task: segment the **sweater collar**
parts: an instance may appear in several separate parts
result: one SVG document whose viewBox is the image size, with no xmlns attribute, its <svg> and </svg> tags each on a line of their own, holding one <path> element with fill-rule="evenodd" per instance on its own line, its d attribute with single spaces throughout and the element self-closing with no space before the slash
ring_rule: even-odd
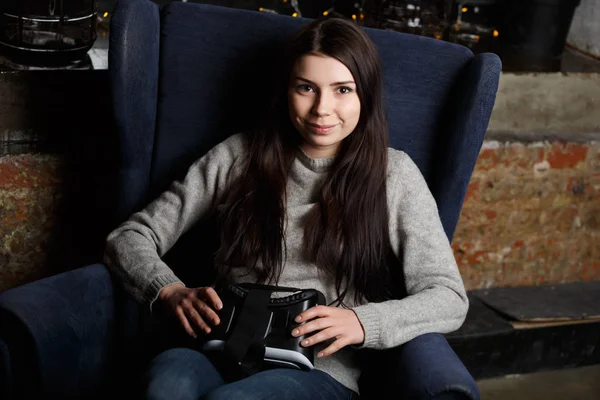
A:
<svg viewBox="0 0 600 400">
<path fill-rule="evenodd" d="M 336 157 L 320 158 L 313 158 L 308 155 L 300 148 L 297 154 L 298 159 L 305 167 L 314 172 L 323 172 L 327 171 L 334 161 Z"/>
</svg>

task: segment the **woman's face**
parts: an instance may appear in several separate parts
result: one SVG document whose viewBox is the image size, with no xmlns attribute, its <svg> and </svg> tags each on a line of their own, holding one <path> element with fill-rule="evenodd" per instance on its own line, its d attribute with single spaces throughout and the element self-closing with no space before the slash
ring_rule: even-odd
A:
<svg viewBox="0 0 600 400">
<path fill-rule="evenodd" d="M 302 57 L 297 60 L 292 70 L 288 92 L 289 115 L 293 124 L 302 137 L 302 148 L 307 155 L 314 158 L 320 158 L 331 157 L 335 155 L 343 139 L 350 135 L 358 124 L 361 107 L 354 78 L 348 68 L 335 58 L 317 54 L 310 54 Z"/>
</svg>

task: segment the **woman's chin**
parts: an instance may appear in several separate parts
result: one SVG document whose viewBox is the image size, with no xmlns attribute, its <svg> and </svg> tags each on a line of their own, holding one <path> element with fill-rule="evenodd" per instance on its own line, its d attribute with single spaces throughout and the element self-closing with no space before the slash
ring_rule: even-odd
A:
<svg viewBox="0 0 600 400">
<path fill-rule="evenodd" d="M 305 140 L 303 147 L 304 152 L 311 157 L 316 158 L 322 158 L 333 157 L 337 151 L 339 146 L 339 142 L 332 140 Z"/>
</svg>

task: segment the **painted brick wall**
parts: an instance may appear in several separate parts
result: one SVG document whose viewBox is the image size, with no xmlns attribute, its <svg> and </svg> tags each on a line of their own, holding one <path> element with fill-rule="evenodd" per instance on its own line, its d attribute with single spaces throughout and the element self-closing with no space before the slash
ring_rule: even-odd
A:
<svg viewBox="0 0 600 400">
<path fill-rule="evenodd" d="M 600 279 L 600 143 L 580 143 L 543 142 L 529 143 L 485 141 L 468 190 L 453 242 L 453 249 L 467 288 L 526 285 Z M 62 204 L 61 159 L 56 156 L 35 154 L 0 157 L 0 291 L 46 276 L 63 271 L 70 263 L 60 262 L 66 257 L 57 244 L 64 229 L 58 211 Z"/>
<path fill-rule="evenodd" d="M 0 291 L 58 272 L 57 268 L 52 268 L 47 261 L 53 248 L 58 222 L 57 214 L 62 196 L 60 172 L 61 161 L 57 156 L 36 154 L 25 154 L 0 157 Z"/>
<path fill-rule="evenodd" d="M 466 285 L 469 289 L 499 286 L 518 286 L 600 279 L 600 143 L 578 143 L 540 142 L 527 144 L 486 141 L 481 152 L 472 177 L 453 242 L 453 248 Z"/>
</svg>

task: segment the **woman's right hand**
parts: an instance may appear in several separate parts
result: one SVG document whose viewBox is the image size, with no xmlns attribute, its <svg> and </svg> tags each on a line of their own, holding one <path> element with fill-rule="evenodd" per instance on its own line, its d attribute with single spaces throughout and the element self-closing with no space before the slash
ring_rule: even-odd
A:
<svg viewBox="0 0 600 400">
<path fill-rule="evenodd" d="M 220 310 L 222 307 L 222 303 L 218 295 L 214 289 L 210 287 L 188 288 L 180 284 L 172 284 L 161 289 L 158 298 L 161 302 L 179 321 L 187 333 L 196 339 L 196 330 L 191 326 L 194 325 L 207 335 L 211 330 L 210 325 L 219 325 L 220 319 L 214 310 Z"/>
</svg>

